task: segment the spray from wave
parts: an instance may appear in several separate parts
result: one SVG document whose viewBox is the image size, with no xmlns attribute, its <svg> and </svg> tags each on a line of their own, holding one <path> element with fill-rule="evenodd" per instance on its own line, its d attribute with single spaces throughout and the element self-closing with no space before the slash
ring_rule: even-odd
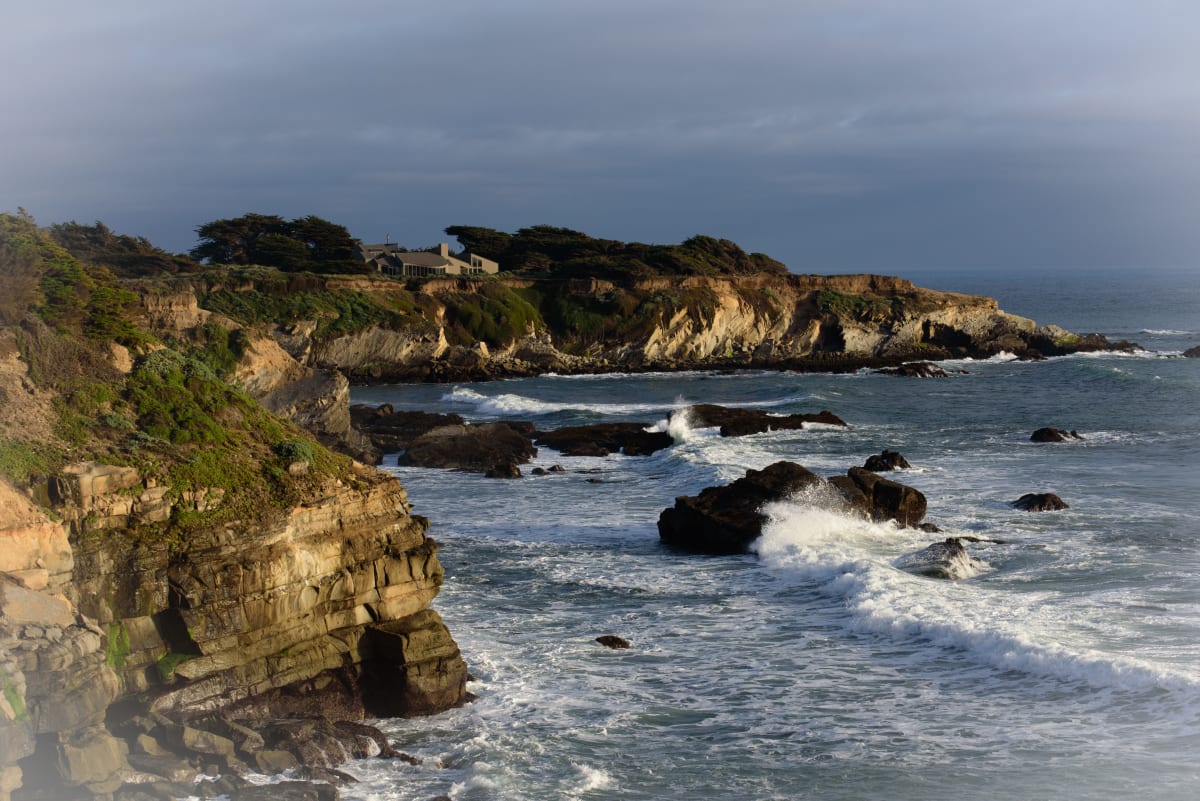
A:
<svg viewBox="0 0 1200 801">
<path fill-rule="evenodd" d="M 833 509 L 821 496 L 803 496 L 764 507 L 768 520 L 754 548 L 764 565 L 783 576 L 805 584 L 845 607 L 849 629 L 904 640 L 922 641 L 936 647 L 967 653 L 974 660 L 993 667 L 1085 683 L 1098 688 L 1184 690 L 1193 694 L 1200 689 L 1200 677 L 1127 655 L 1107 653 L 1090 643 L 1087 627 L 1059 610 L 1053 593 L 1017 595 L 976 583 L 934 579 L 902 570 L 906 556 L 921 545 L 922 533 L 851 517 Z M 984 565 L 952 557 L 946 566 L 966 578 L 977 573 Z"/>
</svg>

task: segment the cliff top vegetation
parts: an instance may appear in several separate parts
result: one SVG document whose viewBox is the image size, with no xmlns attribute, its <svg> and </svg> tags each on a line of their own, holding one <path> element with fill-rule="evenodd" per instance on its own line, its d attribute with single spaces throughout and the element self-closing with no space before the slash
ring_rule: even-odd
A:
<svg viewBox="0 0 1200 801">
<path fill-rule="evenodd" d="M 23 213 L 0 215 L 0 315 L 0 473 L 18 486 L 35 487 L 69 463 L 90 460 L 137 467 L 144 479 L 169 487 L 175 500 L 203 489 L 221 490 L 224 500 L 213 511 L 177 513 L 157 528 L 167 538 L 184 536 L 193 526 L 228 519 L 258 519 L 291 505 L 331 478 L 353 479 L 350 459 L 331 453 L 294 424 L 273 415 L 227 380 L 245 344 L 244 333 L 215 324 L 203 325 L 191 338 L 162 341 L 140 326 L 140 299 L 103 264 L 80 261 L 57 242 L 55 237 Z M 295 461 L 307 462 L 305 471 L 288 471 Z M 37 418 L 46 424 L 39 427 L 24 422 Z"/>
</svg>

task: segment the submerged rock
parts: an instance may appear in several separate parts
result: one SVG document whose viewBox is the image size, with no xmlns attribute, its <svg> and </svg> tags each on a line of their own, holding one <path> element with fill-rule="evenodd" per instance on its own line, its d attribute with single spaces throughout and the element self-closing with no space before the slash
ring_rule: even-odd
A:
<svg viewBox="0 0 1200 801">
<path fill-rule="evenodd" d="M 1060 510 L 1069 508 L 1068 504 L 1055 494 L 1051 493 L 1027 493 L 1010 504 L 1018 509 L 1032 512 L 1051 511 Z"/>
<path fill-rule="evenodd" d="M 649 455 L 673 444 L 673 438 L 666 432 L 648 432 L 649 423 L 614 423 L 574 426 L 537 433 L 535 441 L 537 445 L 553 448 L 568 456 L 606 456 L 614 452 L 621 452 L 628 456 Z"/>
<path fill-rule="evenodd" d="M 848 426 L 843 420 L 827 410 L 816 413 L 802 413 L 787 415 L 774 415 L 762 410 L 732 408 L 711 404 L 699 404 L 671 412 L 670 419 L 674 420 L 681 415 L 685 416 L 690 425 L 700 428 L 719 427 L 722 437 L 734 437 L 776 430 L 800 430 L 812 424 L 821 424 L 842 427 Z"/>
<path fill-rule="evenodd" d="M 969 577 L 975 574 L 982 562 L 973 558 L 968 554 L 961 538 L 950 537 L 941 542 L 934 543 L 923 549 L 901 557 L 895 562 L 895 566 L 906 571 L 935 578 L 950 579 L 960 579 Z"/>
<path fill-rule="evenodd" d="M 889 471 L 900 469 L 907 469 L 911 467 L 908 461 L 898 452 L 884 449 L 880 454 L 870 456 L 863 465 L 863 468 L 874 472 Z"/>
<path fill-rule="evenodd" d="M 943 378 L 948 376 L 947 372 L 941 367 L 931 362 L 910 362 L 895 367 L 883 368 L 876 371 L 881 374 L 904 377 L 927 378 Z"/>
<path fill-rule="evenodd" d="M 628 649 L 632 645 L 625 639 L 615 635 L 603 635 L 594 639 L 595 641 L 602 645 L 611 649 Z"/>
<path fill-rule="evenodd" d="M 1200 358 L 1200 346 L 1195 346 L 1184 351 L 1182 355 L 1188 358 Z"/>
<path fill-rule="evenodd" d="M 1029 440 L 1035 442 L 1062 442 L 1072 440 L 1081 440 L 1084 438 L 1073 430 L 1068 431 L 1061 429 L 1049 427 L 1043 427 L 1033 432 Z"/>
</svg>

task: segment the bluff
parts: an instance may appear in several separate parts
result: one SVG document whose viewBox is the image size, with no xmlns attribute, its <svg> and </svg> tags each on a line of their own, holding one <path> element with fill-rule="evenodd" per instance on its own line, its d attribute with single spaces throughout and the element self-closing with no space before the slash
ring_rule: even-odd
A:
<svg viewBox="0 0 1200 801">
<path fill-rule="evenodd" d="M 351 450 L 343 376 L 298 364 L 273 339 L 199 309 L 187 295 L 133 291 L 104 268 L 77 262 L 24 217 L 0 214 L 0 271 L 11 290 L 0 304 L 0 760 L 0 798 L 104 798 L 154 786 L 159 797 L 187 796 L 189 778 L 209 765 L 225 775 L 338 762 L 348 754 L 391 753 L 361 717 L 429 714 L 464 702 L 467 673 L 458 648 L 431 604 L 444 578 L 426 519 L 411 513 L 405 490 L 393 477 L 327 448 L 295 420 L 312 427 L 323 440 Z M 289 418 L 275 414 L 254 398 L 275 404 Z"/>
<path fill-rule="evenodd" d="M 873 275 L 816 276 L 773 273 L 573 279 L 538 277 L 438 278 L 402 281 L 381 277 L 293 276 L 246 268 L 171 280 L 172 291 L 245 326 L 262 330 L 306 368 L 340 372 L 356 382 L 476 380 L 553 373 L 695 369 L 786 369 L 826 371 L 901 364 L 906 361 L 991 356 L 1004 351 L 1032 359 L 1081 351 L 1132 346 L 1095 335 L 1079 335 L 1006 312 L 991 298 L 918 288 L 905 279 Z"/>
</svg>

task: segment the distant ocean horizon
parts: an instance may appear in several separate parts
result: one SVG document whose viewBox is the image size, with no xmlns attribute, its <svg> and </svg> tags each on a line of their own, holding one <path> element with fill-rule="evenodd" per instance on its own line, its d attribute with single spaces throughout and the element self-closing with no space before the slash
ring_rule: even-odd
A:
<svg viewBox="0 0 1200 801">
<path fill-rule="evenodd" d="M 1200 774 L 1200 361 L 1178 355 L 1200 343 L 1200 277 L 1181 271 L 972 272 L 915 270 L 899 273 L 920 286 L 996 297 L 1002 309 L 1037 321 L 1140 343 L 1145 352 L 1076 355 L 1033 363 L 997 358 L 948 362 L 948 379 L 901 379 L 863 371 L 845 376 L 753 372 L 544 377 L 483 383 L 354 387 L 353 401 L 461 414 L 469 420 L 530 420 L 540 428 L 609 421 L 639 421 L 671 432 L 676 445 L 648 457 L 571 458 L 544 448 L 518 481 L 384 464 L 406 485 L 416 513 L 428 516 L 448 576 L 436 601 L 474 674 L 475 703 L 431 718 L 380 722 L 400 749 L 424 759 L 421 765 L 368 759 L 348 766 L 361 781 L 342 790 L 349 801 L 413 801 L 446 794 L 455 799 L 897 799 L 1195 799 Z M 783 458 L 825 475 L 839 474 L 885 448 L 900 450 L 913 466 L 894 477 L 925 492 L 938 535 L 853 519 L 808 496 L 776 504 L 754 555 L 706 558 L 667 550 L 657 540 L 656 517 L 675 500 Z M 715 430 L 665 423 L 671 409 L 702 401 L 784 413 L 832 410 L 852 426 L 721 438 Z M 948 582 L 906 572 L 903 558 L 945 535 L 1001 541 L 972 543 L 970 577 Z M 1071 508 L 1042 514 L 1015 510 L 1010 502 L 1026 492 L 1056 492 Z M 1044 425 L 1078 430 L 1083 440 L 1053 445 L 1030 443 L 1030 432 Z M 593 640 L 604 633 L 625 637 L 631 649 L 610 651 Z M 556 464 L 567 472 L 534 478 L 529 468 Z"/>
</svg>

